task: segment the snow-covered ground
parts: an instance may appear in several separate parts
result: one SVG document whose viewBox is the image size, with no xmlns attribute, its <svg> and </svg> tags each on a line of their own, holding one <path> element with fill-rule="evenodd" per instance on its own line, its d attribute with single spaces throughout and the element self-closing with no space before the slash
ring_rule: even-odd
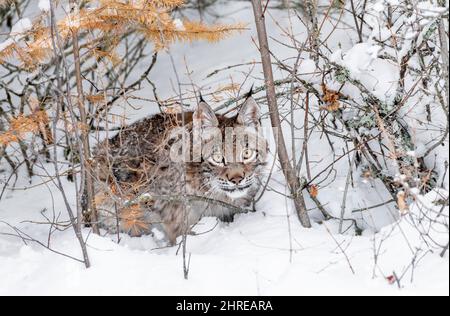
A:
<svg viewBox="0 0 450 316">
<path fill-rule="evenodd" d="M 0 235 L 0 295 L 55 294 L 106 295 L 334 295 L 449 295 L 449 265 L 448 252 L 442 259 L 438 250 L 431 252 L 426 240 L 422 238 L 416 225 L 427 223 L 418 219 L 419 206 L 411 207 L 411 214 L 399 219 L 398 212 L 392 204 L 362 212 L 356 219 L 364 230 L 362 236 L 355 236 L 353 229 L 342 235 L 338 234 L 338 221 L 314 223 L 312 230 L 302 228 L 289 201 L 281 193 L 287 192 L 280 172 L 275 172 L 268 191 L 257 205 L 257 212 L 238 216 L 232 224 L 219 223 L 213 218 L 205 218 L 195 228 L 197 236 L 189 236 L 187 246 L 191 255 L 189 281 L 183 278 L 183 258 L 176 247 L 159 249 L 152 237 L 132 238 L 121 235 L 121 242 L 117 245 L 117 236 L 97 236 L 84 231 L 92 266 L 87 271 L 82 264 L 48 250 L 35 243 L 25 243 L 17 237 Z M 259 60 L 259 53 L 254 43 L 255 33 L 250 3 L 226 1 L 214 9 L 224 16 L 223 22 L 241 21 L 249 23 L 249 30 L 217 44 L 198 43 L 174 45 L 170 50 L 182 82 L 193 82 L 207 90 L 245 81 L 246 73 L 253 69 L 246 85 L 261 84 L 261 73 L 258 64 L 228 70 L 207 78 L 214 70 L 234 64 L 243 64 Z M 59 192 L 45 177 L 35 176 L 32 183 L 20 178 L 14 189 L 9 187 L 0 203 L 0 233 L 15 233 L 5 222 L 18 228 L 47 245 L 48 226 L 35 223 L 43 221 L 42 211 L 47 216 L 65 218 L 65 208 Z M 360 71 L 360 81 L 383 74 L 377 78 L 383 82 L 375 90 L 386 98 L 396 77 L 388 71 L 394 67 L 379 60 L 369 70 L 361 56 L 361 47 L 351 41 L 345 30 L 338 30 L 332 35 L 336 38 L 334 50 L 341 49 L 342 63 L 349 63 Z M 388 199 L 385 191 L 377 184 L 355 175 L 355 186 L 349 190 L 347 205 L 349 218 L 352 210 L 372 206 Z M 318 197 L 330 213 L 339 217 L 347 174 L 348 160 L 344 159 L 335 165 L 335 180 L 319 191 Z M 171 88 L 176 81 L 169 54 L 162 53 L 151 74 L 161 98 L 170 97 L 178 93 Z M 292 33 L 305 38 L 305 30 L 287 11 L 271 10 L 268 20 L 270 35 L 283 39 L 279 25 L 287 27 L 294 20 Z M 50 242 L 51 249 L 79 258 L 82 254 L 71 229 L 54 234 Z M 331 163 L 334 159 L 326 140 L 318 133 L 311 136 L 310 160 L 321 162 L 316 165 L 318 169 Z M 448 199 L 448 192 L 443 189 L 422 197 L 421 205 L 440 212 L 441 208 L 437 202 Z M 137 109 L 125 109 L 131 122 L 155 111 L 154 106 L 136 100 L 132 102 Z M 292 51 L 272 40 L 272 49 L 279 59 L 292 58 Z M 434 240 L 445 245 L 448 241 L 448 229 L 433 232 Z M 305 58 L 305 78 L 316 80 L 309 74 L 312 69 L 310 61 Z M 64 186 L 74 195 L 71 182 Z M 149 91 L 140 91 L 138 95 L 149 97 Z M 323 33 L 328 33 L 331 26 L 325 24 Z M 442 212 L 448 219 L 448 205 Z M 389 282 L 396 275 L 401 282 Z M 185 62 L 192 73 L 187 77 Z M 222 103 L 210 100 L 212 107 Z M 307 201 L 309 207 L 314 208 L 312 201 Z M 448 175 L 444 186 L 448 190 Z M 312 211 L 313 218 L 321 218 Z M 351 59 L 361 61 L 352 64 Z M 148 61 L 142 61 L 143 69 Z"/>
<path fill-rule="evenodd" d="M 336 234 L 337 227 L 336 223 L 315 224 L 311 230 L 303 229 L 284 200 L 275 194 L 268 193 L 260 203 L 258 212 L 239 216 L 233 224 L 218 223 L 212 218 L 206 218 L 195 228 L 199 235 L 188 238 L 188 251 L 191 255 L 190 276 L 188 282 L 183 279 L 183 261 L 176 248 L 154 250 L 157 246 L 151 237 L 134 238 L 123 236 L 120 244 L 115 243 L 114 238 L 89 235 L 87 244 L 93 267 L 87 270 L 79 263 L 48 251 L 35 244 L 26 245 L 16 238 L 0 236 L 0 295 L 121 295 L 361 295 L 448 295 L 448 281 L 449 277 L 448 254 L 443 260 L 438 253 L 425 255 L 425 251 L 419 253 L 415 267 L 410 266 L 416 248 L 425 249 L 425 245 L 407 218 L 375 235 L 369 234 L 359 237 Z M 1 204 L 2 220 L 17 224 L 23 219 L 40 219 L 39 212 L 54 202 L 56 210 L 64 208 L 56 192 L 54 201 L 48 200 L 49 191 L 55 192 L 55 187 L 46 188 L 42 187 L 21 192 L 19 197 L 10 197 Z M 53 237 L 51 247 L 64 253 L 79 257 L 81 252 L 70 229 Z M 45 241 L 47 236 L 47 229 L 33 224 L 20 224 L 21 228 L 36 238 Z M 406 273 L 399 290 L 398 284 L 390 284 L 386 278 L 395 273 L 400 276 Z M 11 231 L 2 226 L 2 232 Z"/>
</svg>

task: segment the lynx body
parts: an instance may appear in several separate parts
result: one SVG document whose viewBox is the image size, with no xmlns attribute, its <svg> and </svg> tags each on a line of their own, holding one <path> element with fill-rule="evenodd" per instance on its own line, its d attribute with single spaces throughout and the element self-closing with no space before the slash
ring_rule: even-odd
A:
<svg viewBox="0 0 450 316">
<path fill-rule="evenodd" d="M 237 115 L 233 117 L 218 115 L 202 100 L 196 111 L 183 114 L 158 114 L 133 124 L 120 131 L 116 136 L 101 143 L 95 151 L 95 167 L 97 179 L 96 202 L 99 214 L 99 225 L 111 232 L 122 232 L 137 236 L 150 233 L 153 228 L 161 227 L 171 244 L 176 244 L 176 238 L 186 232 L 204 216 L 215 216 L 226 222 L 232 221 L 237 209 L 227 207 L 226 203 L 240 208 L 246 208 L 250 206 L 260 187 L 261 177 L 267 154 L 266 142 L 260 132 L 260 114 L 258 105 L 250 94 Z M 185 142 L 197 133 L 200 137 L 201 147 L 201 156 L 181 162 L 177 154 L 177 144 Z M 225 154 L 225 142 L 211 142 L 217 134 L 225 135 L 230 128 L 245 131 L 245 138 L 239 139 L 233 135 L 231 154 Z M 193 156 L 196 141 L 193 137 L 193 142 L 184 153 L 181 149 L 181 157 Z M 197 197 L 188 203 L 184 203 L 183 196 Z M 254 143 L 248 139 L 258 139 Z M 224 203 L 213 203 L 217 200 Z"/>
</svg>

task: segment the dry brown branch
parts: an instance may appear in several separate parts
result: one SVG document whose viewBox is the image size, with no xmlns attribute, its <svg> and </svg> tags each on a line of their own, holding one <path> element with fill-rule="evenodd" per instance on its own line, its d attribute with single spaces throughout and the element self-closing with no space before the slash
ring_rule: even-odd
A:
<svg viewBox="0 0 450 316">
<path fill-rule="evenodd" d="M 311 224 L 304 200 L 299 180 L 290 162 L 281 126 L 280 116 L 278 110 L 272 67 L 271 59 L 269 50 L 267 33 L 265 25 L 265 18 L 263 14 L 261 2 L 257 0 L 252 0 L 253 9 L 254 13 L 260 47 L 259 47 L 261 56 L 265 80 L 267 97 L 272 125 L 276 143 L 278 156 L 285 176 L 288 183 L 298 216 L 302 225 L 307 228 L 311 227 Z"/>
</svg>

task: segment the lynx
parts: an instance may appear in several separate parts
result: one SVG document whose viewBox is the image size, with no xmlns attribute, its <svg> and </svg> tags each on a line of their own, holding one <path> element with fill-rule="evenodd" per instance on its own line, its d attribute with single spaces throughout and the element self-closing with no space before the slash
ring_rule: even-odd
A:
<svg viewBox="0 0 450 316">
<path fill-rule="evenodd" d="M 99 225 L 110 232 L 121 232 L 136 236 L 151 234 L 153 228 L 158 227 L 164 232 L 170 244 L 176 244 L 176 239 L 192 227 L 204 216 L 214 216 L 225 222 L 233 221 L 235 209 L 226 206 L 231 205 L 241 208 L 248 208 L 259 190 L 263 171 L 267 155 L 267 143 L 260 131 L 260 109 L 250 92 L 237 115 L 230 117 L 215 114 L 211 108 L 202 98 L 195 112 L 158 114 L 135 123 L 123 129 L 115 136 L 99 144 L 95 151 L 95 167 L 97 179 L 96 202 L 99 214 Z M 182 199 L 169 197 L 192 196 L 199 197 L 186 205 Z M 244 131 L 244 137 L 239 137 L 235 131 Z M 228 138 L 229 142 L 224 142 L 222 137 Z M 225 203 L 212 203 L 218 200 Z"/>
</svg>

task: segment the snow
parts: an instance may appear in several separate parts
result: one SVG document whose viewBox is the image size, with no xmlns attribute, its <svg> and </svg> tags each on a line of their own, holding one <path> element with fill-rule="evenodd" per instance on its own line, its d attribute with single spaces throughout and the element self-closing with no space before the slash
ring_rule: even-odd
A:
<svg viewBox="0 0 450 316">
<path fill-rule="evenodd" d="M 434 4 L 428 1 L 423 1 L 418 3 L 417 4 L 417 8 L 423 16 L 428 17 L 438 17 L 448 12 L 448 7 L 438 7 Z"/>
<path fill-rule="evenodd" d="M 377 59 L 377 54 L 380 49 L 380 47 L 366 43 L 362 43 L 360 44 L 356 44 L 353 48 L 346 52 L 343 58 L 344 65 L 354 74 L 359 74 L 368 71 L 370 66 L 372 66 L 373 62 Z"/>
<path fill-rule="evenodd" d="M 292 209 L 285 210 L 277 194 L 269 194 L 264 199 L 258 212 L 239 216 L 233 224 L 216 224 L 216 219 L 204 218 L 195 230 L 200 235 L 188 238 L 188 250 L 191 255 L 190 281 L 184 281 L 182 273 L 182 259 L 175 248 L 151 250 L 158 247 L 151 237 L 133 238 L 124 235 L 120 244 L 116 244 L 114 236 L 109 237 L 89 236 L 87 244 L 93 267 L 87 270 L 79 263 L 52 253 L 35 244 L 24 245 L 18 240 L 11 237 L 0 236 L 0 274 L 2 281 L 0 285 L 0 295 L 62 295 L 264 295 L 401 295 L 415 294 L 434 295 L 448 294 L 448 256 L 443 259 L 436 254 L 431 254 L 418 261 L 414 269 L 408 268 L 412 257 L 410 249 L 427 249 L 407 217 L 376 234 L 357 237 L 336 234 L 337 223 L 328 222 L 324 225 L 316 224 L 311 230 L 301 229 Z M 23 218 L 39 220 L 39 210 L 48 203 L 36 197 L 47 195 L 46 190 L 56 191 L 54 187 L 22 192 L 20 201 L 9 199 L 2 201 L 1 213 L 2 219 L 18 217 L 14 209 L 22 208 L 27 211 Z M 71 230 L 56 234 L 51 241 L 53 248 L 78 257 L 80 252 Z M 407 275 L 402 282 L 403 290 L 389 283 L 385 278 L 393 273 Z M 21 227 L 35 237 L 45 240 L 46 230 L 43 226 L 38 235 L 34 224 L 26 224 Z M 424 198 L 427 205 L 432 205 L 438 192 Z M 55 196 L 56 209 L 61 209 L 62 201 Z M 377 249 L 379 256 L 376 267 L 374 261 L 374 253 Z M 433 238 L 439 238 L 445 241 L 445 235 L 436 234 Z M 348 257 L 355 274 L 352 273 L 345 256 Z M 345 255 L 339 249 L 336 242 L 342 245 Z M 287 230 L 290 223 L 292 231 L 291 237 Z M 415 281 L 409 282 L 412 273 Z M 8 231 L 2 226 L 1 232 Z M 286 219 L 286 211 L 291 215 Z M 332 238 L 328 230 L 335 234 Z"/>
<path fill-rule="evenodd" d="M 439 246 L 449 241 L 445 225 L 448 220 L 448 206 L 442 208 L 439 201 L 448 199 L 448 175 L 443 189 L 419 197 L 406 216 L 400 217 L 392 203 L 354 215 L 363 230 L 362 236 L 356 236 L 351 228 L 346 234 L 338 234 L 339 223 L 333 220 L 314 224 L 312 229 L 301 228 L 292 205 L 279 193 L 287 190 L 281 172 L 276 172 L 265 195 L 257 205 L 257 212 L 238 216 L 232 224 L 219 223 L 213 218 L 204 218 L 195 228 L 197 235 L 188 237 L 187 249 L 191 256 L 189 281 L 183 279 L 183 260 L 176 248 L 162 248 L 152 237 L 132 238 L 123 234 L 117 244 L 117 236 L 95 236 L 87 228 L 83 231 L 92 265 L 87 271 L 80 263 L 52 252 L 32 242 L 26 242 L 3 233 L 15 233 L 4 221 L 46 244 L 49 226 L 32 222 L 44 222 L 43 214 L 50 218 L 67 219 L 64 203 L 56 187 L 44 176 L 35 176 L 30 184 L 25 177 L 19 179 L 14 190 L 8 186 L 0 203 L 0 295 L 298 295 L 449 295 L 449 256 L 440 257 Z M 228 17 L 222 22 L 249 21 L 249 31 L 213 45 L 206 43 L 176 44 L 170 50 L 180 72 L 181 82 L 194 82 L 207 91 L 227 82 L 245 82 L 246 72 L 254 69 L 250 80 L 242 90 L 248 89 L 261 75 L 260 65 L 254 65 L 228 70 L 207 79 L 210 72 L 234 64 L 259 61 L 258 49 L 252 43 L 255 32 L 249 3 L 227 1 L 220 6 L 220 14 Z M 371 42 L 356 44 L 346 40 L 346 30 L 339 31 L 329 39 L 333 60 L 349 69 L 351 77 L 364 83 L 381 100 L 391 101 L 396 89 L 398 66 L 378 57 L 378 47 Z M 368 208 L 390 198 L 376 181 L 364 178 L 355 171 L 353 187 L 349 188 L 346 216 L 350 216 L 354 209 Z M 336 172 L 334 182 L 320 188 L 318 196 L 333 216 L 340 216 L 347 161 L 342 160 L 334 165 Z M 176 81 L 170 57 L 162 52 L 151 75 L 162 99 L 173 96 L 172 86 Z M 322 134 L 317 132 L 311 135 L 310 159 L 321 163 L 313 166 L 312 172 L 333 162 L 335 158 Z M 73 232 L 69 229 L 53 234 L 50 245 L 53 249 L 80 259 L 81 253 Z M 132 109 L 113 109 L 118 113 L 126 112 L 131 122 L 156 111 L 147 102 L 135 100 Z M 274 10 L 267 22 L 270 36 L 278 36 L 281 32 L 278 25 L 289 26 L 289 18 L 286 12 Z M 320 84 L 320 78 L 315 78 L 316 63 L 304 54 L 298 71 L 300 78 Z M 272 51 L 282 60 L 292 57 L 292 50 L 271 40 Z M 428 215 L 441 213 L 442 217 L 432 218 L 442 224 L 427 237 L 419 233 L 429 231 L 430 219 L 421 215 L 425 207 Z M 62 179 L 73 206 L 75 193 L 72 184 Z M 293 26 L 293 33 L 306 37 L 304 27 L 299 23 Z M 439 154 L 434 162 L 442 168 L 448 155 Z M 386 280 L 393 275 L 403 276 L 399 286 Z M 31 26 L 25 19 L 15 29 L 23 31 Z M 424 147 L 417 147 L 408 154 L 420 157 Z M 429 139 L 418 133 L 418 143 L 429 144 Z M 149 97 L 148 91 L 139 91 L 136 96 Z M 296 116 L 302 123 L 304 114 L 299 110 Z M 183 28 L 182 20 L 176 20 L 175 27 Z M 8 174 L 0 172 L 2 185 Z M 303 137 L 300 133 L 296 138 L 301 146 Z M 185 75 L 185 60 L 191 72 Z M 318 219 L 317 211 L 311 211 L 312 218 Z M 311 200 L 306 200 L 310 209 L 315 207 Z M 334 27 L 325 23 L 324 32 Z M 142 60 L 142 69 L 146 68 L 148 60 Z M 283 74 L 276 70 L 275 76 L 279 79 Z M 346 86 L 342 93 L 353 93 Z M 210 102 L 215 107 L 222 102 Z M 42 165 L 52 170 L 43 160 Z M 265 119 L 266 126 L 271 124 Z"/>
<path fill-rule="evenodd" d="M 30 19 L 28 18 L 23 18 L 16 22 L 12 28 L 11 35 L 16 36 L 21 36 L 32 28 L 32 23 Z"/>
<path fill-rule="evenodd" d="M 14 41 L 11 39 L 7 39 L 7 40 L 1 43 L 0 44 L 0 52 L 4 51 L 6 49 L 10 46 L 14 44 Z"/>
<path fill-rule="evenodd" d="M 31 20 L 27 18 L 23 18 L 16 22 L 13 26 L 9 35 L 9 39 L 8 37 L 4 42 L 0 43 L 0 52 L 1 52 L 21 39 L 25 34 L 27 32 L 32 28 L 32 24 Z"/>
<path fill-rule="evenodd" d="M 350 49 L 344 53 L 340 50 L 337 51 L 330 56 L 331 60 L 343 66 L 349 71 L 352 78 L 358 80 L 374 94 L 379 99 L 388 103 L 392 102 L 394 97 L 395 97 L 398 79 L 398 71 L 399 67 L 390 60 L 382 59 L 377 56 L 380 49 L 379 46 L 368 43 L 360 43 L 355 45 Z"/>
<path fill-rule="evenodd" d="M 309 82 L 313 82 L 317 80 L 317 76 L 315 74 L 316 70 L 317 70 L 315 62 L 311 59 L 304 59 L 300 64 L 299 68 L 301 69 L 301 73 L 299 75 L 301 78 Z"/>
<path fill-rule="evenodd" d="M 378 12 L 381 12 L 385 10 L 384 0 L 383 1 L 379 1 L 374 4 L 372 8 L 374 8 L 372 9 Z"/>
<path fill-rule="evenodd" d="M 399 3 L 399 1 L 397 0 L 387 0 L 387 4 L 388 3 L 393 6 L 400 4 Z"/>
<path fill-rule="evenodd" d="M 39 5 L 38 3 L 39 9 L 43 12 L 49 12 L 51 8 L 50 1 L 51 0 L 39 0 Z"/>
<path fill-rule="evenodd" d="M 182 21 L 183 20 L 177 19 L 176 20 L 175 18 L 174 23 L 176 29 L 181 31 L 185 29 L 184 24 Z"/>
</svg>

